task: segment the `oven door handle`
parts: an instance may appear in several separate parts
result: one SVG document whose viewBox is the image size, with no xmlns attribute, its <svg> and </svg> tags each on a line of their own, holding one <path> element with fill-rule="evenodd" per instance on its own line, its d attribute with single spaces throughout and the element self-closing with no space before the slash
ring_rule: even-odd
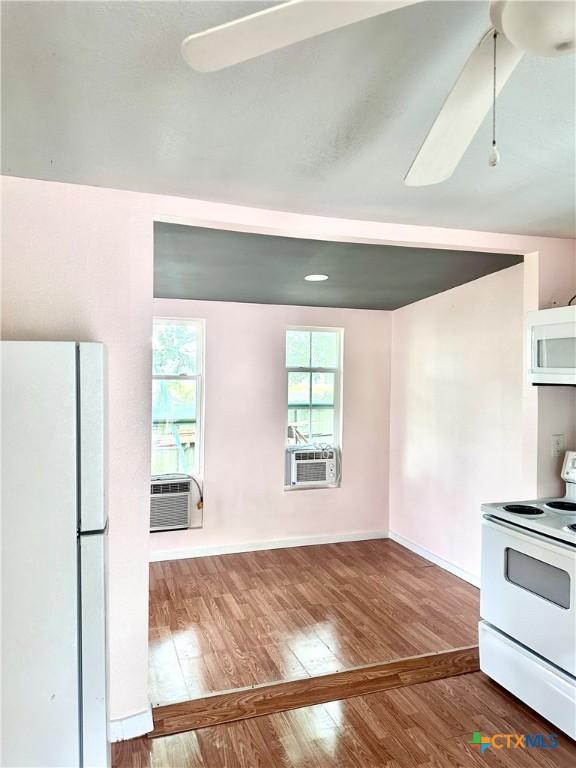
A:
<svg viewBox="0 0 576 768">
<path fill-rule="evenodd" d="M 483 516 L 483 524 L 491 528 L 498 529 L 505 529 L 514 537 L 522 541 L 535 543 L 548 549 L 557 551 L 561 549 L 576 558 L 576 547 L 557 539 L 532 531 L 521 529 L 514 525 L 487 514 Z"/>
</svg>

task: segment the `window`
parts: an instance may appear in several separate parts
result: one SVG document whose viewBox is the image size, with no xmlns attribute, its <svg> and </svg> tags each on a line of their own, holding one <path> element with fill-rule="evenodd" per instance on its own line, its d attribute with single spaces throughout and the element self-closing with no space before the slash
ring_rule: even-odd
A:
<svg viewBox="0 0 576 768">
<path fill-rule="evenodd" d="M 152 475 L 177 473 L 198 474 L 200 469 L 202 430 L 202 374 L 203 352 L 203 321 L 155 319 L 153 329 L 152 410 Z"/>
<path fill-rule="evenodd" d="M 288 412 L 287 427 L 287 444 L 292 445 L 300 443 L 325 443 L 338 447 L 340 442 L 340 405 L 342 330 L 332 328 L 289 328 L 286 333 L 286 356 Z"/>
</svg>

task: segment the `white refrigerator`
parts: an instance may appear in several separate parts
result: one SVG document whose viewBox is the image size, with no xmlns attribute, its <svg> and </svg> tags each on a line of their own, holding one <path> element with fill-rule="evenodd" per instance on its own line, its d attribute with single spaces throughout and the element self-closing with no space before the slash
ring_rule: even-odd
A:
<svg viewBox="0 0 576 768">
<path fill-rule="evenodd" d="M 32 766 L 36 768 L 102 768 L 109 765 L 109 746 L 107 740 L 106 581 L 107 517 L 105 495 L 104 346 L 95 342 L 1 342 L 2 603 L 2 765 L 7 767 Z"/>
</svg>

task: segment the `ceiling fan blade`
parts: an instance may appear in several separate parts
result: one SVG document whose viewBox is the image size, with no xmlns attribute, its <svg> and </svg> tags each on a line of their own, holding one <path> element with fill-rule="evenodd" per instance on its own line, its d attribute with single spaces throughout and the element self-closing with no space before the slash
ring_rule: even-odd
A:
<svg viewBox="0 0 576 768">
<path fill-rule="evenodd" d="M 331 2 L 327 0 L 314 1 L 308 0 L 290 0 L 281 4 L 219 26 L 189 36 L 182 42 L 182 55 L 191 68 L 201 72 L 216 71 L 224 68 L 359 21 L 415 4 L 424 0 L 373 0 L 369 2 L 354 0 Z"/>
<path fill-rule="evenodd" d="M 490 109 L 493 99 L 493 29 L 489 29 L 470 56 L 423 143 L 404 180 L 408 186 L 423 186 L 442 182 L 451 176 Z M 499 94 L 523 56 L 522 52 L 514 46 L 500 33 L 497 38 L 497 70 L 496 93 Z"/>
</svg>

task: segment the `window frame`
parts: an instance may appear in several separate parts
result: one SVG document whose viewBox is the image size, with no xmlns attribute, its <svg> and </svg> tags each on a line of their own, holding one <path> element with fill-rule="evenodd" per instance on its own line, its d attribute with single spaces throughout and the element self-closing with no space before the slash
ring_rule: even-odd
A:
<svg viewBox="0 0 576 768">
<path fill-rule="evenodd" d="M 312 410 L 314 406 L 312 400 L 312 377 L 314 373 L 334 373 L 334 401 L 333 405 L 334 413 L 334 448 L 342 451 L 342 423 L 343 371 L 344 328 L 336 326 L 309 326 L 287 325 L 284 331 L 284 355 L 285 377 L 285 419 L 284 440 L 285 448 L 291 447 L 288 442 L 289 412 L 290 407 L 289 400 L 289 373 L 310 373 L 309 404 L 301 406 L 302 409 L 308 408 L 310 412 L 310 433 L 312 429 Z M 311 333 L 318 332 L 333 332 L 337 334 L 338 342 L 338 367 L 289 367 L 286 363 L 286 340 L 288 331 L 306 331 Z M 308 438 L 313 445 L 313 439 L 311 434 Z"/>
<path fill-rule="evenodd" d="M 153 316 L 153 329 L 156 324 L 164 324 L 196 326 L 198 330 L 197 364 L 199 372 L 194 374 L 155 374 L 154 369 L 154 353 L 152 349 L 152 383 L 157 380 L 196 381 L 196 417 L 197 451 L 195 452 L 196 466 L 191 469 L 190 474 L 202 478 L 204 467 L 204 405 L 205 339 L 205 320 L 200 318 L 167 317 Z M 150 459 L 152 465 L 152 453 L 155 447 L 151 445 L 151 455 Z M 154 423 L 151 417 L 151 436 L 153 429 Z"/>
</svg>

